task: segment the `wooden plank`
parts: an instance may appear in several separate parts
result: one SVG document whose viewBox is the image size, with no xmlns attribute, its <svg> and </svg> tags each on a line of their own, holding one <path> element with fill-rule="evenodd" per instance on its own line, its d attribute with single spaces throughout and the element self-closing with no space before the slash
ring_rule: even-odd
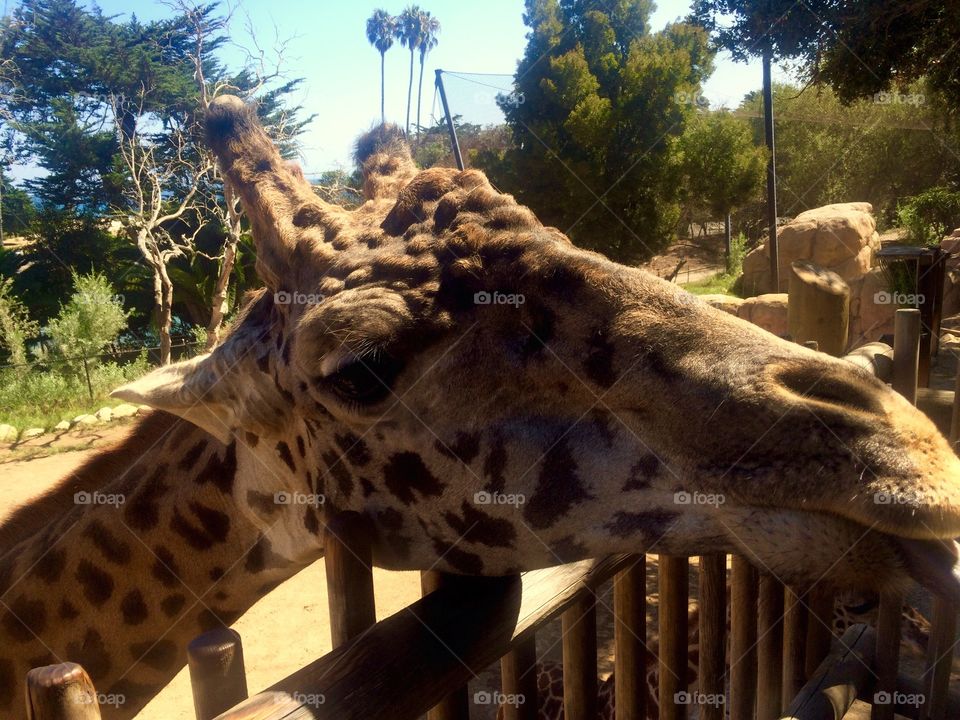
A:
<svg viewBox="0 0 960 720">
<path fill-rule="evenodd" d="M 375 625 L 355 641 L 339 647 L 219 717 L 225 720 L 295 720 L 310 718 L 348 720 L 415 720 L 453 689 L 461 685 L 508 652 L 516 642 L 531 637 L 535 631 L 560 614 L 587 588 L 594 588 L 631 563 L 631 556 L 622 555 L 598 560 L 585 561 L 527 573 L 521 578 L 465 578 L 456 587 L 442 588 Z"/>
<path fill-rule="evenodd" d="M 903 599 L 901 594 L 881 593 L 877 622 L 876 657 L 877 677 L 877 688 L 871 716 L 874 720 L 893 720 L 896 707 L 894 700 L 897 690 L 897 677 L 899 660 Z"/>
<path fill-rule="evenodd" d="M 614 603 L 615 681 L 615 708 L 616 720 L 646 720 L 646 703 L 647 699 L 645 649 L 646 637 L 646 564 L 645 555 L 636 556 L 632 566 L 616 574 L 613 585 Z"/>
<path fill-rule="evenodd" d="M 774 720 L 779 717 L 782 710 L 783 646 L 784 585 L 776 578 L 764 573 L 759 580 L 757 657 L 758 661 L 757 678 L 757 720 Z"/>
<path fill-rule="evenodd" d="M 448 694 L 432 708 L 427 712 L 427 720 L 469 720 L 470 713 L 467 686 L 463 685 Z M 421 572 L 421 592 L 423 597 L 438 590 L 443 587 L 455 587 L 461 579 L 456 576 L 436 571 Z"/>
<path fill-rule="evenodd" d="M 893 389 L 905 396 L 912 404 L 916 404 L 919 367 L 919 359 L 921 328 L 921 318 L 919 309 L 897 309 L 895 316 L 895 329 L 894 362 L 892 382 Z"/>
<path fill-rule="evenodd" d="M 833 622 L 834 596 L 832 592 L 824 586 L 816 585 L 800 600 L 808 607 L 807 634 L 805 656 L 805 677 L 811 677 L 824 659 L 828 656 L 833 640 Z"/>
<path fill-rule="evenodd" d="M 196 720 L 210 720 L 248 697 L 241 635 L 231 628 L 219 627 L 199 635 L 188 645 L 187 656 Z"/>
<path fill-rule="evenodd" d="M 26 675 L 26 710 L 28 720 L 100 720 L 101 716 L 96 691 L 90 678 L 81 666 L 75 663 L 68 662 L 31 669 Z"/>
<path fill-rule="evenodd" d="M 949 686 L 956 638 L 958 608 L 956 603 L 937 596 L 934 599 L 932 624 L 928 644 L 927 673 L 929 677 L 929 689 L 924 688 L 926 699 L 924 714 L 930 720 L 946 720 L 947 714 Z"/>
<path fill-rule="evenodd" d="M 702 697 L 719 699 L 724 697 L 726 669 L 725 665 L 726 621 L 726 556 L 722 554 L 712 554 L 699 557 L 699 663 L 698 667 L 699 691 Z M 700 705 L 700 720 L 724 720 L 725 702 L 706 702 Z"/>
<path fill-rule="evenodd" d="M 658 689 L 660 720 L 683 720 L 687 717 L 689 702 L 687 679 L 688 649 L 688 602 L 689 598 L 688 575 L 688 561 L 686 557 L 659 555 L 659 562 L 659 685 Z"/>
<path fill-rule="evenodd" d="M 597 646 L 596 623 L 596 598 L 590 591 L 581 595 L 562 615 L 563 682 L 564 702 L 564 715 L 567 720 L 595 720 L 597 716 Z"/>
<path fill-rule="evenodd" d="M 806 682 L 805 659 L 808 614 L 807 609 L 799 600 L 795 592 L 791 588 L 786 588 L 785 596 L 783 652 L 783 675 L 781 701 L 782 707 L 788 707 Z"/>
<path fill-rule="evenodd" d="M 371 531 L 367 520 L 360 514 L 352 511 L 337 513 L 324 527 L 324 550 L 332 646 L 337 647 L 357 636 L 376 622 L 375 604 L 372 569 L 372 556 L 370 544 Z"/>
<path fill-rule="evenodd" d="M 757 625 L 758 582 L 756 570 L 745 558 L 735 555 L 732 560 L 731 575 L 731 630 L 730 653 L 730 718 L 753 718 L 757 685 L 757 655 L 756 651 Z"/>
<path fill-rule="evenodd" d="M 869 695 L 874 677 L 873 670 L 876 666 L 876 633 L 864 623 L 850 626 L 843 636 L 837 650 L 824 659 L 783 715 L 781 720 L 840 720 L 854 703 L 858 695 Z"/>
<path fill-rule="evenodd" d="M 503 712 L 503 720 L 537 720 L 539 716 L 538 709 L 538 682 L 536 664 L 536 641 L 533 635 L 515 644 L 513 649 L 502 658 L 501 663 L 502 690 L 505 700 L 501 705 Z"/>
</svg>

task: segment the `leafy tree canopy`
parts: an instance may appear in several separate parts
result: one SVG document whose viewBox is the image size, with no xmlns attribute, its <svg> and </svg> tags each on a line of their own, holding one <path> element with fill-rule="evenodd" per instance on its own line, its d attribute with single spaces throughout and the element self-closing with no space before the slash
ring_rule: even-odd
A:
<svg viewBox="0 0 960 720">
<path fill-rule="evenodd" d="M 496 182 L 536 210 L 543 220 L 569 233 L 575 241 L 626 262 L 637 262 L 662 248 L 673 235 L 679 216 L 679 157 L 675 145 L 693 111 L 701 82 L 711 73 L 713 56 L 703 29 L 676 23 L 655 34 L 648 27 L 653 4 L 647 0 L 527 0 L 524 21 L 530 28 L 527 47 L 517 69 L 514 94 L 499 99 L 512 133 L 514 147 L 496 160 L 486 156 L 484 163 Z"/>
</svg>

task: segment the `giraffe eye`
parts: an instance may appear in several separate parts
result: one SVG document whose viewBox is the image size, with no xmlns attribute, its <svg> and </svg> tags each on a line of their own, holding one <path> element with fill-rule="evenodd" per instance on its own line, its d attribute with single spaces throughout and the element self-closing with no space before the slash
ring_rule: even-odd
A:
<svg viewBox="0 0 960 720">
<path fill-rule="evenodd" d="M 328 386 L 334 394 L 344 402 L 357 405 L 371 405 L 382 400 L 391 392 L 391 388 L 402 367 L 400 362 L 385 352 L 377 352 L 363 356 L 354 356 L 353 360 L 339 368 L 327 378 Z"/>
</svg>

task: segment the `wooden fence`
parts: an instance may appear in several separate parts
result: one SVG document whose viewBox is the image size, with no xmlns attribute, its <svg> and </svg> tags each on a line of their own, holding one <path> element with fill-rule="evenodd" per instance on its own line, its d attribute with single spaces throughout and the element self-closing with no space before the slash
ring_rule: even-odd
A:
<svg viewBox="0 0 960 720">
<path fill-rule="evenodd" d="M 248 699 L 240 640 L 234 631 L 222 628 L 200 636 L 189 647 L 189 664 L 197 718 L 232 720 L 316 718 L 382 720 L 460 720 L 470 717 L 469 679 L 500 659 L 503 695 L 525 699 L 502 707 L 505 720 L 537 719 L 536 633 L 558 617 L 563 625 L 564 708 L 566 720 L 597 719 L 597 650 L 595 593 L 601 583 L 613 579 L 616 720 L 645 720 L 646 557 L 620 556 L 571 564 L 504 578 L 473 578 L 424 573 L 422 599 L 378 624 L 375 619 L 370 546 L 362 515 L 343 512 L 326 527 L 325 559 L 334 650 L 268 689 Z M 846 718 L 942 720 L 960 717 L 960 707 L 950 706 L 949 683 L 958 608 L 944 600 L 935 600 L 926 670 L 919 679 L 899 671 L 902 596 L 882 596 L 876 628 L 853 624 L 838 643 L 831 635 L 833 598 L 817 587 L 800 596 L 770 576 L 759 575 L 745 557 L 713 555 L 699 557 L 699 622 L 698 698 L 716 698 L 696 706 L 700 720 L 756 720 Z M 691 708 L 687 695 L 689 559 L 660 555 L 658 568 L 659 706 L 661 720 L 684 720 Z M 69 663 L 32 670 L 28 677 L 28 705 L 35 720 L 100 718 L 91 683 L 80 667 Z M 915 401 L 920 329 L 918 311 L 898 311 L 891 376 L 895 388 Z M 883 374 L 889 348 L 874 346 L 856 361 Z M 960 429 L 960 391 L 952 399 L 952 440 Z M 727 638 L 726 606 L 728 575 L 730 586 L 730 632 Z M 923 697 L 922 703 L 896 704 L 901 696 Z"/>
</svg>

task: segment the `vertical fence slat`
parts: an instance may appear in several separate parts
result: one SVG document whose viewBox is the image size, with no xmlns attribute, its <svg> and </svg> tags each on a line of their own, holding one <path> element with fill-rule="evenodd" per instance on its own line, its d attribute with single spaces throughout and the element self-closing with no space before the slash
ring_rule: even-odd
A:
<svg viewBox="0 0 960 720">
<path fill-rule="evenodd" d="M 806 681 L 805 672 L 805 657 L 808 615 L 805 606 L 800 603 L 796 594 L 792 589 L 786 588 L 785 593 L 782 696 L 781 701 L 782 707 L 787 708 L 803 687 Z"/>
<path fill-rule="evenodd" d="M 699 664 L 698 668 L 699 690 L 702 696 L 712 696 L 719 698 L 724 695 L 726 624 L 726 554 L 712 554 L 699 557 Z M 700 706 L 700 720 L 723 720 L 726 703 L 707 703 Z"/>
<path fill-rule="evenodd" d="M 645 656 L 646 628 L 646 556 L 640 555 L 631 567 L 618 573 L 613 580 L 614 595 L 615 679 L 615 708 L 616 720 L 646 720 L 646 669 Z"/>
<path fill-rule="evenodd" d="M 815 585 L 801 600 L 808 608 L 807 630 L 805 656 L 805 676 L 809 678 L 815 673 L 822 660 L 827 657 L 830 652 L 833 635 L 833 619 L 834 597 L 831 591 L 820 585 Z"/>
<path fill-rule="evenodd" d="M 684 720 L 687 716 L 687 704 L 678 701 L 678 693 L 687 694 L 688 639 L 688 602 L 689 598 L 688 575 L 688 559 L 684 557 L 659 555 L 659 636 L 660 640 L 659 677 L 659 700 L 660 720 Z"/>
<path fill-rule="evenodd" d="M 188 663 L 196 720 L 211 720 L 248 697 L 241 635 L 231 628 L 219 627 L 197 636 L 187 647 Z"/>
<path fill-rule="evenodd" d="M 96 691 L 90 678 L 80 665 L 69 662 L 35 668 L 28 672 L 26 678 L 26 704 L 28 720 L 100 720 L 101 716 L 97 699 Z"/>
<path fill-rule="evenodd" d="M 361 633 L 376 622 L 370 541 L 371 534 L 368 523 L 358 512 L 340 512 L 330 519 L 324 530 L 324 549 L 332 644 L 336 648 Z"/>
<path fill-rule="evenodd" d="M 464 686 L 450 693 L 427 713 L 427 720 L 469 720 L 470 710 L 470 705 L 467 686 Z M 421 593 L 425 596 L 449 583 L 455 583 L 459 580 L 457 576 L 435 571 L 421 572 Z"/>
<path fill-rule="evenodd" d="M 921 318 L 919 309 L 898 309 L 895 315 L 894 351 L 892 385 L 893 389 L 905 396 L 911 403 L 916 404 L 919 367 L 919 359 L 921 328 Z"/>
<path fill-rule="evenodd" d="M 538 720 L 538 697 L 536 661 L 536 645 L 535 636 L 531 636 L 516 644 L 510 652 L 501 659 L 501 669 L 502 691 L 507 698 L 514 697 L 518 702 L 503 704 L 503 720 Z"/>
<path fill-rule="evenodd" d="M 730 718 L 753 718 L 756 692 L 757 662 L 756 650 L 758 583 L 756 570 L 745 558 L 735 555 L 732 560 L 731 581 L 731 632 L 730 655 Z"/>
<path fill-rule="evenodd" d="M 758 720 L 775 720 L 781 713 L 783 671 L 783 638 L 784 586 L 778 579 L 765 573 L 759 580 L 758 619 L 758 639 L 757 716 Z"/>
<path fill-rule="evenodd" d="M 885 593 L 881 594 L 877 620 L 876 663 L 878 677 L 871 715 L 871 720 L 893 720 L 896 708 L 893 698 L 896 692 L 900 644 L 903 597 L 899 594 Z"/>
<path fill-rule="evenodd" d="M 922 717 L 932 720 L 946 720 L 947 703 L 956 636 L 958 607 L 955 603 L 937 596 L 934 600 L 932 625 L 928 641 L 927 674 L 924 684 L 927 697 Z"/>
<path fill-rule="evenodd" d="M 566 720 L 595 720 L 597 716 L 597 697 L 598 693 L 597 672 L 597 645 L 595 596 L 591 593 L 587 593 L 562 614 L 561 623 L 562 627 L 564 710 Z"/>
</svg>

